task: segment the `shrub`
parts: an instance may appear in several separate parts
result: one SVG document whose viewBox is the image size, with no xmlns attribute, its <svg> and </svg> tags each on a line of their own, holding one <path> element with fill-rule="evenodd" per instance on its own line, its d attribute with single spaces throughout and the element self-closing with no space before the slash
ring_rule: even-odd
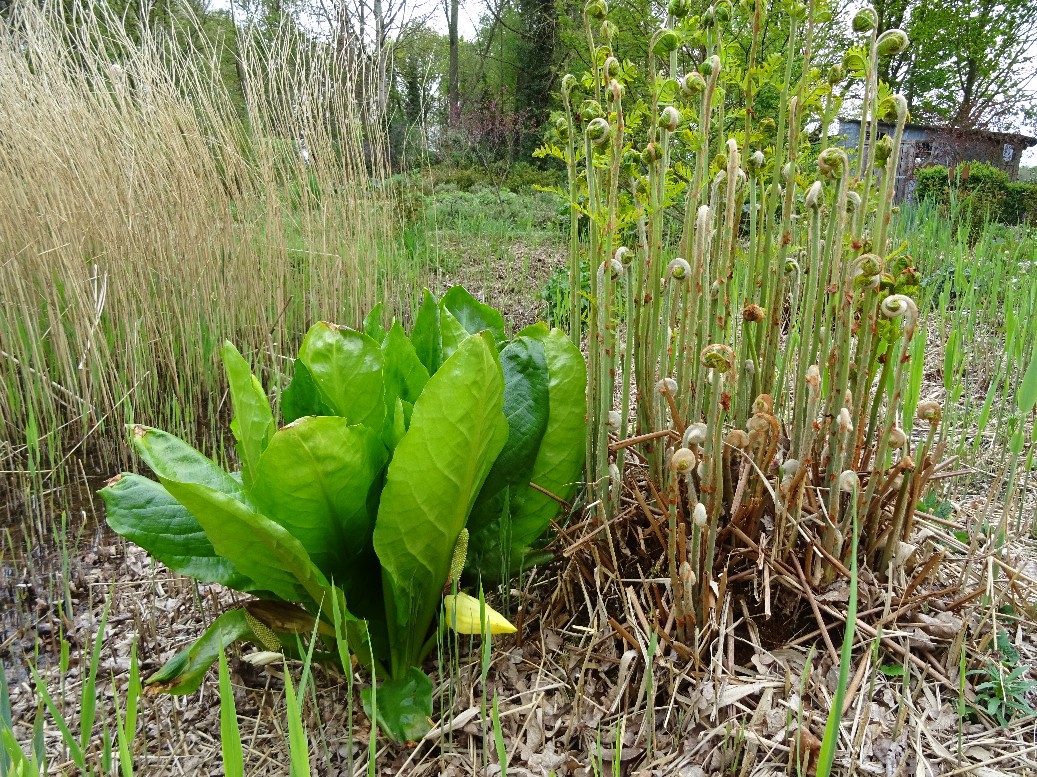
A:
<svg viewBox="0 0 1037 777">
<path fill-rule="evenodd" d="M 920 202 L 930 200 L 940 204 L 946 204 L 949 196 L 951 172 L 943 165 L 931 165 L 918 169 L 915 173 L 915 180 L 916 184 L 915 195 L 916 200 Z"/>
<path fill-rule="evenodd" d="M 970 233 L 974 236 L 986 221 L 990 220 L 1014 225 L 1024 223 L 1037 215 L 1037 184 L 1010 182 L 1008 173 L 989 164 L 978 162 L 963 162 L 952 170 L 940 165 L 933 165 L 916 171 L 916 197 L 918 201 L 931 200 L 945 208 L 949 207 L 952 203 L 969 212 Z"/>
<path fill-rule="evenodd" d="M 315 324 L 304 338 L 282 406 L 285 425 L 278 429 L 263 387 L 231 344 L 223 348 L 241 471 L 228 473 L 186 443 L 159 430 L 135 425 L 132 445 L 159 480 L 126 473 L 114 478 L 103 491 L 109 525 L 175 571 L 259 597 L 220 616 L 194 645 L 174 657 L 147 681 L 155 691 L 193 693 L 223 647 L 245 638 L 270 650 L 296 651 L 299 638 L 314 635 L 323 645 L 316 655 L 343 662 L 348 650 L 383 681 L 376 715 L 386 731 L 397 740 L 421 739 L 431 713 L 432 685 L 419 666 L 437 642 L 433 624 L 447 588 L 457 584 L 463 568 L 471 581 L 503 581 L 542 558 L 543 536 L 559 512 L 559 502 L 571 499 L 584 460 L 583 357 L 563 333 L 537 324 L 507 342 L 502 315 L 455 286 L 438 302 L 427 292 L 409 337 L 397 322 L 384 331 L 378 310 L 368 317 L 364 332 L 324 323 Z M 471 601 L 454 592 L 446 602 L 456 628 L 471 629 Z M 491 612 L 491 628 L 504 628 Z"/>
<path fill-rule="evenodd" d="M 504 181 L 504 186 L 514 192 L 526 194 L 542 189 L 549 189 L 559 186 L 562 181 L 564 171 L 560 170 L 535 166 L 525 162 L 517 162 L 511 168 Z"/>
<path fill-rule="evenodd" d="M 1014 182 L 1006 184 L 1005 191 L 1005 197 L 1002 208 L 1003 221 L 1010 224 L 1022 224 L 1027 223 L 1037 218 L 1037 184 L 1020 182 Z"/>
</svg>

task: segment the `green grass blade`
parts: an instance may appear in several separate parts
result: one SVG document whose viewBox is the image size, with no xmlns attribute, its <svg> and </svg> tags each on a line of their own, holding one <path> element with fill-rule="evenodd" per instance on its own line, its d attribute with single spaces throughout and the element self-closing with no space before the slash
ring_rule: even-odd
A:
<svg viewBox="0 0 1037 777">
<path fill-rule="evenodd" d="M 126 720 L 126 729 L 132 741 L 135 737 L 137 728 L 138 706 L 142 691 L 136 642 L 131 646 L 130 665 L 130 672 L 127 693 Z"/>
<path fill-rule="evenodd" d="M 1017 393 L 1017 401 L 1020 412 L 1027 413 L 1032 410 L 1037 402 L 1037 349 L 1035 349 L 1021 383 Z"/>
<path fill-rule="evenodd" d="M 507 777 L 507 752 L 499 716 L 499 700 L 498 695 L 495 691 L 493 699 L 492 712 L 493 735 L 502 777 Z"/>
<path fill-rule="evenodd" d="M 69 751 L 69 755 L 75 765 L 85 771 L 86 763 L 84 749 L 68 727 L 47 689 L 45 684 L 34 666 L 29 666 L 37 691 L 41 697 L 45 706 L 52 717 Z M 43 716 L 38 716 L 36 720 L 41 720 Z"/>
<path fill-rule="evenodd" d="M 230 680 L 228 664 L 225 651 L 221 650 L 219 654 L 220 729 L 221 733 L 221 744 L 224 773 L 227 777 L 244 777 L 243 752 L 232 687 Z"/>
<path fill-rule="evenodd" d="M 8 686 L 2 662 L 0 662 L 0 735 L 12 731 L 12 718 Z M 7 755 L 6 748 L 0 748 L 0 777 L 7 777 L 8 771 L 15 757 Z"/>
<path fill-rule="evenodd" d="M 96 678 L 107 620 L 113 596 L 108 595 L 95 638 L 87 677 L 82 688 L 79 744 L 82 751 L 87 749 L 92 732 L 96 714 L 97 697 L 96 692 Z"/>
<path fill-rule="evenodd" d="M 290 773 L 291 777 L 307 777 L 311 774 L 309 766 L 308 743 L 307 735 L 302 722 L 301 710 L 289 670 L 286 663 L 284 670 L 287 716 L 289 731 L 289 753 Z"/>
<path fill-rule="evenodd" d="M 9 728 L 1 728 L 0 733 L 0 775 L 7 777 L 27 777 L 35 771 L 30 762 L 21 749 L 12 732 Z"/>
<path fill-rule="evenodd" d="M 850 491 L 850 508 L 852 523 L 850 582 L 845 631 L 840 657 L 839 680 L 827 721 L 819 755 L 816 773 L 817 777 L 829 777 L 838 745 L 839 730 L 851 664 L 857 612 L 858 570 L 857 552 L 858 548 L 857 503 L 857 488 Z"/>
<path fill-rule="evenodd" d="M 32 742 L 34 763 L 39 767 L 37 772 L 42 774 L 47 772 L 47 757 L 44 736 L 44 718 L 42 706 L 38 706 L 33 725 L 33 738 Z"/>
<path fill-rule="evenodd" d="M 119 766 L 122 777 L 133 777 L 133 767 L 131 751 L 132 736 L 124 718 L 119 703 L 119 696 L 117 689 L 113 696 L 115 714 L 117 745 L 119 760 Z M 112 687 L 116 688 L 114 674 L 112 680 Z"/>
</svg>

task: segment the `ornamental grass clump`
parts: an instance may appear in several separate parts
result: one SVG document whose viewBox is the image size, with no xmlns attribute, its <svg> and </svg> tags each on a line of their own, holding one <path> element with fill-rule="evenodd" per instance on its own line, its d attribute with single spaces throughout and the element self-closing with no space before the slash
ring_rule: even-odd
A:
<svg viewBox="0 0 1037 777">
<path fill-rule="evenodd" d="M 888 238 L 907 102 L 878 80 L 881 61 L 909 44 L 899 29 L 876 35 L 874 10 L 866 8 L 853 21 L 861 42 L 823 78 L 812 59 L 817 23 L 813 5 L 792 4 L 785 52 L 758 62 L 766 4 L 719 2 L 697 17 L 673 0 L 664 26 L 653 35 L 644 67 L 617 61 L 603 0 L 593 0 L 584 14 L 592 70 L 561 81 L 565 114 L 555 125 L 566 148 L 547 144 L 540 153 L 563 158 L 568 168 L 571 210 L 589 226 L 584 246 L 572 229 L 570 267 L 576 284 L 581 260 L 592 268 L 588 336 L 588 501 L 604 519 L 615 515 L 625 492 L 640 495 L 644 479 L 663 516 L 675 624 L 683 637 L 702 633 L 737 558 L 763 557 L 786 578 L 814 586 L 848 576 L 853 548 L 880 574 L 902 558 L 912 527 L 914 506 L 935 464 L 941 407 L 918 404 L 922 439 L 909 439 L 904 430 L 916 412 L 917 392 L 909 391 L 910 360 L 920 358 L 916 273 Z M 841 102 L 836 89 L 849 76 L 863 97 L 861 146 L 854 150 L 831 144 L 826 132 Z M 765 85 L 778 95 L 774 120 L 757 118 L 756 97 Z M 749 41 L 748 70 L 728 64 L 736 32 Z M 894 135 L 879 137 L 878 120 L 893 123 Z M 839 488 L 855 472 L 860 489 Z M 819 141 L 810 139 L 809 125 L 821 128 Z"/>
<path fill-rule="evenodd" d="M 583 357 L 563 332 L 535 324 L 508 341 L 501 315 L 455 286 L 439 301 L 427 292 L 409 336 L 396 321 L 386 332 L 376 309 L 362 331 L 320 322 L 303 339 L 290 384 L 280 397 L 284 424 L 277 424 L 265 390 L 236 349 L 228 342 L 223 349 L 240 471 L 228 473 L 186 443 L 162 431 L 138 425 L 132 428 L 132 446 L 159 480 L 126 473 L 114 478 L 102 492 L 110 526 L 178 573 L 254 595 L 254 599 L 219 616 L 202 637 L 145 682 L 152 691 L 192 693 L 224 648 L 242 639 L 268 650 L 297 655 L 302 637 L 316 637 L 309 649 L 317 660 L 340 663 L 351 653 L 379 679 L 377 721 L 395 740 L 418 740 L 428 731 L 433 685 L 419 668 L 437 643 L 436 617 L 445 606 L 443 623 L 462 633 L 505 633 L 514 629 L 504 618 L 458 587 L 505 580 L 545 556 L 546 533 L 573 492 L 583 466 L 585 375 Z"/>
</svg>

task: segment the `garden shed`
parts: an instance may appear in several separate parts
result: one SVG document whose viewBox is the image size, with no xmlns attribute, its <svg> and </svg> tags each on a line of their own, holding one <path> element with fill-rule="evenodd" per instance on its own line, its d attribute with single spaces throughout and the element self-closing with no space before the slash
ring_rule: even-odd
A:
<svg viewBox="0 0 1037 777">
<path fill-rule="evenodd" d="M 915 170 L 932 165 L 942 165 L 951 169 L 960 163 L 977 161 L 990 164 L 1008 173 L 1012 182 L 1018 179 L 1021 155 L 1027 148 L 1037 145 L 1037 138 L 1015 133 L 1006 133 L 983 130 L 970 130 L 948 127 L 936 127 L 910 123 L 905 126 L 902 151 L 897 171 L 895 198 L 898 202 L 912 199 L 915 187 Z M 858 148 L 861 126 L 861 122 L 840 118 L 838 132 L 843 146 L 850 148 Z M 895 127 L 892 123 L 878 122 L 879 136 L 884 134 L 893 135 Z"/>
</svg>

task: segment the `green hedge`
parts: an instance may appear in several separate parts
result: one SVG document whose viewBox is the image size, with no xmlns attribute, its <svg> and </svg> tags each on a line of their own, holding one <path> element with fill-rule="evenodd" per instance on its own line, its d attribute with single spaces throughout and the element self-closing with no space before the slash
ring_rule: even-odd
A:
<svg viewBox="0 0 1037 777">
<path fill-rule="evenodd" d="M 918 201 L 932 200 L 943 206 L 955 204 L 971 213 L 972 225 L 978 227 L 987 219 L 1014 225 L 1037 220 L 1037 184 L 1011 182 L 1008 173 L 989 164 L 978 162 L 965 162 L 952 169 L 938 165 L 922 168 L 915 172 L 916 186 L 915 194 Z"/>
</svg>

